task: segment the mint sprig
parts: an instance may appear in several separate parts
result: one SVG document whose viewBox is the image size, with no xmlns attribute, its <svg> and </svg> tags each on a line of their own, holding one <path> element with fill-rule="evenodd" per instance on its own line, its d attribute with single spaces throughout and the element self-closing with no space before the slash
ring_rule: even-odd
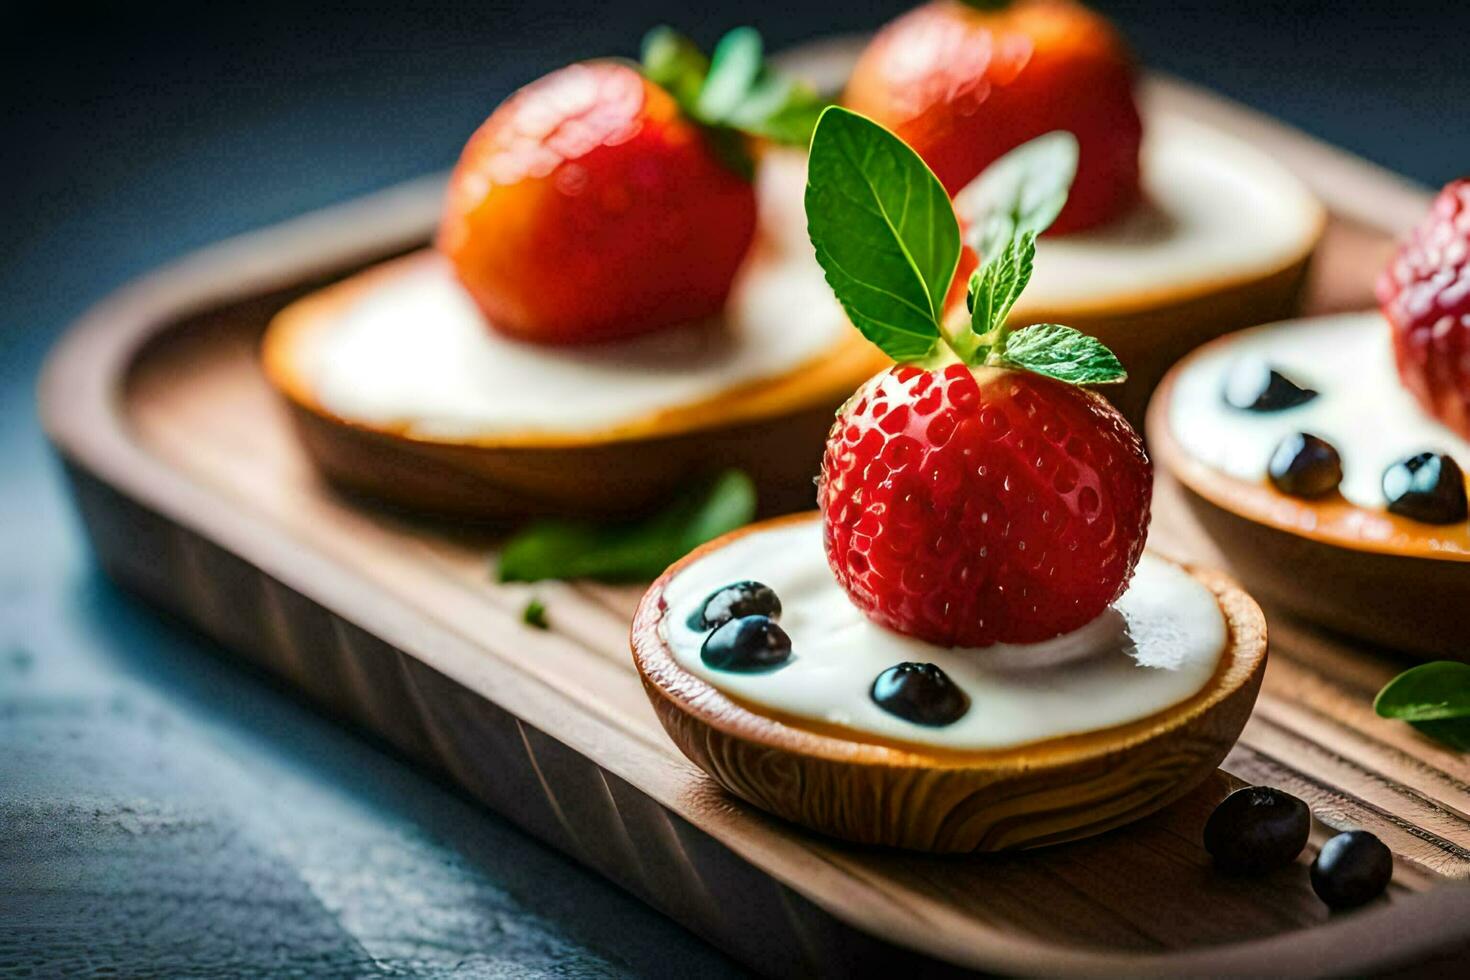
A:
<svg viewBox="0 0 1470 980">
<path fill-rule="evenodd" d="M 754 517 L 756 502 L 754 485 L 749 475 L 734 469 L 692 487 L 664 510 L 640 521 L 611 525 L 580 521 L 548 520 L 534 523 L 508 541 L 502 549 L 497 568 L 500 581 L 530 581 L 585 578 L 611 582 L 646 581 L 662 573 L 669 565 L 703 543 L 746 524 Z"/>
<path fill-rule="evenodd" d="M 954 342 L 963 348 L 962 355 L 967 362 L 973 363 L 988 357 L 996 347 L 1005 341 L 1003 326 L 1031 275 L 1034 263 L 1035 247 L 1035 233 L 1027 232 L 1004 243 L 999 252 L 972 275 L 967 292 L 967 305 L 970 312 L 970 333 L 954 338 Z"/>
<path fill-rule="evenodd" d="M 1029 280 L 1034 266 L 1036 233 L 1028 229 L 1006 242 L 1002 250 L 972 275 L 967 296 L 970 313 L 970 331 L 953 339 L 966 363 L 1024 369 L 1072 384 L 1106 384 L 1126 381 L 1126 372 L 1113 352 L 1095 338 L 1062 324 L 1038 324 L 1013 331 L 1007 326 L 1007 318 Z"/>
<path fill-rule="evenodd" d="M 748 176 L 754 169 L 744 137 L 755 136 L 790 145 L 805 145 L 826 102 L 811 87 L 773 71 L 764 59 L 764 45 L 758 32 L 748 27 L 736 28 L 723 36 L 708 59 L 690 39 L 663 25 L 650 31 L 643 41 L 642 66 L 644 76 L 670 93 L 686 115 L 706 128 L 714 145 L 727 162 Z"/>
<path fill-rule="evenodd" d="M 969 324 L 948 328 L 943 307 L 960 255 L 960 230 L 953 203 L 924 161 L 898 137 L 868 118 L 834 106 L 822 113 L 812 139 L 806 197 L 809 235 L 830 287 L 857 329 L 896 361 L 930 363 L 949 361 L 1026 370 L 1073 384 L 1117 383 L 1127 378 L 1120 362 L 1100 341 L 1060 324 L 1043 324 L 1012 331 L 1007 320 L 1033 274 L 1037 236 L 1050 225 L 1062 208 L 1075 169 L 1076 141 L 1069 133 L 1048 134 L 1007 154 L 977 179 L 971 203 L 988 229 L 985 261 L 968 282 Z"/>
<path fill-rule="evenodd" d="M 1374 710 L 1379 716 L 1408 722 L 1425 735 L 1459 751 L 1470 751 L 1470 665 L 1453 661 L 1438 661 L 1417 666 L 1396 676 L 1380 691 L 1374 702 Z"/>
</svg>

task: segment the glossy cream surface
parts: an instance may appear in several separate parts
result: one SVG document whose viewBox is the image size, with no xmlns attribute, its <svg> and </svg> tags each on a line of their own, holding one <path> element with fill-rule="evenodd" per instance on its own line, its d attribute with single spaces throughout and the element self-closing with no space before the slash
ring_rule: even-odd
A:
<svg viewBox="0 0 1470 980">
<path fill-rule="evenodd" d="M 1273 324 L 1245 331 L 1194 356 L 1176 379 L 1168 412 L 1169 426 L 1182 451 L 1231 477 L 1250 482 L 1265 482 L 1270 454 L 1283 439 L 1299 431 L 1315 435 L 1335 446 L 1343 462 L 1342 496 L 1362 508 L 1386 509 L 1382 485 L 1383 471 L 1398 461 L 1424 451 L 1446 453 L 1470 469 L 1470 444 L 1422 410 L 1397 378 L 1388 325 L 1378 312 L 1319 317 Z M 1301 386 L 1318 390 L 1318 398 L 1280 412 L 1252 412 L 1232 408 L 1223 400 L 1222 389 L 1231 366 L 1243 359 L 1262 359 Z"/>
<path fill-rule="evenodd" d="M 465 439 L 506 434 L 598 432 L 712 398 L 740 387 L 783 376 L 831 348 L 850 328 L 823 278 L 808 241 L 785 233 L 779 234 L 764 232 L 737 280 L 723 317 L 616 342 L 580 347 L 549 347 L 522 343 L 493 332 L 443 259 L 435 255 L 374 280 L 339 313 L 328 328 L 312 332 L 305 348 L 304 375 L 318 401 L 336 416 L 376 426 L 403 426 L 407 434 L 426 438 Z M 767 227 L 790 224 L 792 185 L 800 186 L 804 165 L 780 156 L 761 179 L 761 221 Z"/>
<path fill-rule="evenodd" d="M 1188 699 L 1202 689 L 1214 673 L 1227 643 L 1228 629 L 1213 593 L 1176 566 L 1145 554 L 1128 592 L 1098 619 L 1076 631 L 1042 643 L 971 649 L 937 647 L 875 625 L 853 606 L 830 572 L 823 549 L 820 520 L 810 519 L 750 533 L 688 565 L 667 587 L 663 635 L 679 665 L 751 707 L 849 729 L 860 739 L 863 735 L 954 750 L 994 750 L 1112 727 L 1145 718 Z M 785 664 L 768 672 L 742 673 L 708 668 L 699 655 L 705 632 L 690 629 L 688 619 L 712 591 L 747 578 L 772 586 L 783 605 L 780 623 L 792 639 L 793 654 Z M 908 722 L 877 707 L 868 692 L 881 671 L 905 661 L 936 663 L 972 699 L 968 713 L 950 726 L 928 727 Z"/>
<path fill-rule="evenodd" d="M 1148 305 L 1137 301 L 1166 291 L 1205 290 L 1288 266 L 1307 252 L 1322 220 L 1321 208 L 1304 184 L 1269 157 L 1241 141 L 1183 117 L 1168 115 L 1152 118 L 1142 150 L 1143 205 L 1116 221 L 1083 233 L 1040 239 L 1033 277 L 1016 310 L 1023 318 L 1028 310 L 1073 306 Z"/>
</svg>

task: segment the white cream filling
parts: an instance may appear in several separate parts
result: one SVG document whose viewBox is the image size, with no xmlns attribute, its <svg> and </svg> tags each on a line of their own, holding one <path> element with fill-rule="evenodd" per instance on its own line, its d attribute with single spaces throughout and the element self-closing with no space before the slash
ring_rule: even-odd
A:
<svg viewBox="0 0 1470 980">
<path fill-rule="evenodd" d="M 747 384 L 783 376 L 827 350 L 848 328 L 806 241 L 803 199 L 805 160 L 799 153 L 773 152 L 764 159 L 758 188 L 764 248 L 754 250 L 733 291 L 723 318 L 582 349 L 520 343 L 495 333 L 440 259 L 376 281 L 305 347 L 305 376 L 317 400 L 335 415 L 370 425 L 403 427 L 410 436 L 447 439 L 542 433 L 569 434 L 602 430 L 718 396 Z M 1040 241 L 1034 275 L 1015 312 L 1023 320 L 1030 310 L 1136 302 L 1154 292 L 1209 287 L 1291 263 L 1305 251 L 1320 218 L 1320 207 L 1301 183 L 1268 157 L 1239 141 L 1186 119 L 1166 116 L 1154 120 L 1142 151 L 1146 205 L 1103 229 Z"/>
<path fill-rule="evenodd" d="M 1115 222 L 1083 233 L 1039 239 L 1033 278 L 1016 307 L 1017 316 L 1024 318 L 1028 311 L 1073 306 L 1135 305 L 1150 293 L 1210 288 L 1287 266 L 1307 252 L 1322 219 L 1322 208 L 1304 184 L 1278 163 L 1246 143 L 1178 115 L 1151 118 L 1141 158 L 1144 204 Z"/>
<path fill-rule="evenodd" d="M 770 234 L 741 271 L 723 317 L 621 341 L 582 347 L 547 347 L 518 342 L 494 332 L 452 274 L 447 262 L 437 257 L 376 281 L 304 350 L 306 378 L 320 404 L 339 417 L 376 426 L 404 426 L 410 436 L 456 439 L 505 434 L 594 432 L 709 399 L 742 386 L 783 376 L 831 348 L 850 327 L 826 284 L 808 241 L 785 234 Z M 791 185 L 799 186 L 805 162 L 778 154 L 760 182 L 762 225 L 789 224 Z"/>
<path fill-rule="evenodd" d="M 1470 444 L 1423 411 L 1397 377 L 1388 325 L 1377 312 L 1320 317 L 1267 325 L 1248 330 L 1193 357 L 1177 377 L 1168 411 L 1169 426 L 1180 447 L 1190 456 L 1230 476 L 1249 482 L 1265 481 L 1270 454 L 1284 438 L 1300 431 L 1317 435 L 1338 449 L 1343 465 L 1342 495 L 1360 508 L 1385 509 L 1381 479 L 1386 468 L 1422 451 L 1447 453 L 1464 467 L 1470 467 Z M 1318 398 L 1279 412 L 1250 412 L 1229 407 L 1221 394 L 1230 367 L 1242 359 L 1262 359 L 1301 386 L 1318 390 Z"/>
<path fill-rule="evenodd" d="M 692 563 L 671 581 L 666 592 L 665 638 L 679 665 L 746 704 L 891 740 L 958 750 L 994 750 L 1126 724 L 1165 710 L 1199 692 L 1214 674 L 1227 640 L 1227 627 L 1214 594 L 1178 567 L 1145 554 L 1125 595 L 1098 619 L 1076 631 L 1042 643 L 973 649 L 943 648 L 890 631 L 869 621 L 849 600 L 827 567 L 819 520 L 814 519 L 750 533 Z M 749 578 L 773 587 L 783 606 L 780 623 L 792 640 L 792 658 L 769 672 L 743 673 L 712 669 L 702 662 L 699 651 L 706 634 L 689 628 L 688 618 L 715 589 Z M 928 727 L 908 722 L 881 709 L 870 697 L 871 685 L 882 671 L 904 661 L 935 663 L 972 699 L 968 713 L 947 727 Z"/>
</svg>

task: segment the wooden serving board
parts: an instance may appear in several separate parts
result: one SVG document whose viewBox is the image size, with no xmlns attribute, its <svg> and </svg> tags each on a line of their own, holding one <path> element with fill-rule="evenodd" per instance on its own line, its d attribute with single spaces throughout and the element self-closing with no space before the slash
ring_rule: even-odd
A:
<svg viewBox="0 0 1470 980">
<path fill-rule="evenodd" d="M 434 178 L 201 251 L 108 299 L 80 322 L 52 355 L 40 391 L 46 428 L 64 461 L 100 562 L 117 581 L 174 612 L 249 659 L 281 675 L 326 709 L 375 732 L 527 828 L 764 973 L 812 975 L 946 967 L 1010 973 L 1340 973 L 1448 963 L 1470 943 L 1470 864 L 1470 761 L 1371 713 L 1372 693 L 1405 664 L 1274 616 L 1271 662 L 1256 713 L 1221 774 L 1159 815 L 1094 840 L 1011 856 L 933 858 L 846 846 L 781 823 L 720 792 L 676 751 L 656 722 L 631 664 L 626 635 L 639 589 L 556 582 L 523 588 L 491 584 L 492 537 L 473 528 L 425 524 L 363 506 L 327 491 L 307 465 L 256 365 L 257 340 L 270 315 L 296 295 L 426 241 L 437 210 L 440 181 Z M 1415 220 L 1427 201 L 1421 190 L 1270 121 L 1170 80 L 1148 83 L 1149 111 L 1184 111 L 1255 140 L 1311 181 L 1336 214 L 1312 287 L 1314 309 L 1363 306 L 1392 232 Z M 1387 898 L 1353 914 L 1331 916 L 1306 884 L 1309 859 L 1258 882 L 1214 874 L 1199 841 L 1210 807 L 1239 780 L 1278 785 L 1309 800 L 1317 817 L 1310 852 L 1337 828 L 1370 828 L 1396 852 L 1396 874 Z M 1210 563 L 1214 556 L 1168 483 L 1160 485 L 1151 545 L 1174 556 Z M 549 608 L 550 631 L 524 626 L 519 613 L 533 594 Z M 841 44 L 810 51 L 804 64 L 820 71 L 851 55 Z"/>
</svg>

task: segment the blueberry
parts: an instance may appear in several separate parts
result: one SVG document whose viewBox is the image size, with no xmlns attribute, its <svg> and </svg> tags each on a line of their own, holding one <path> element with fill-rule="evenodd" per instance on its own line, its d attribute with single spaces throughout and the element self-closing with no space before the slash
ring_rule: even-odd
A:
<svg viewBox="0 0 1470 980">
<path fill-rule="evenodd" d="M 1310 878 L 1313 889 L 1322 900 L 1334 910 L 1359 906 L 1375 898 L 1385 890 L 1392 876 L 1393 862 L 1391 851 L 1377 837 L 1367 831 L 1357 830 L 1336 835 L 1325 843 L 1310 869 Z"/>
<path fill-rule="evenodd" d="M 706 638 L 701 649 L 701 659 L 709 667 L 722 670 L 746 672 L 764 670 L 779 666 L 790 658 L 792 647 L 790 639 L 783 629 L 769 617 L 762 615 L 752 615 L 726 621 Z"/>
<path fill-rule="evenodd" d="M 1231 407 L 1239 410 L 1257 412 L 1277 412 L 1309 402 L 1318 396 L 1318 391 L 1302 387 L 1263 361 L 1256 359 L 1247 359 L 1235 363 L 1227 374 L 1222 392 L 1223 400 Z"/>
<path fill-rule="evenodd" d="M 970 699 L 939 667 L 931 663 L 904 662 L 883 671 L 874 682 L 871 689 L 871 698 L 883 710 L 916 724 L 937 727 L 954 723 L 969 710 Z"/>
<path fill-rule="evenodd" d="M 1465 521 L 1467 517 L 1467 495 L 1464 475 L 1455 461 L 1447 455 L 1423 452 L 1393 464 L 1383 474 L 1382 487 L 1390 512 L 1417 521 L 1433 524 L 1449 524 Z"/>
<path fill-rule="evenodd" d="M 1222 871 L 1237 874 L 1260 874 L 1291 864 L 1305 847 L 1310 831 L 1310 809 L 1301 799 L 1277 789 L 1263 786 L 1250 786 L 1233 792 L 1215 808 L 1204 827 L 1204 847 Z"/>
<path fill-rule="evenodd" d="M 1304 433 L 1296 433 L 1283 440 L 1272 454 L 1268 467 L 1268 473 L 1273 486 L 1286 495 L 1307 498 L 1319 497 L 1335 491 L 1342 479 L 1342 468 L 1340 456 L 1334 447 L 1319 437 Z"/>
<path fill-rule="evenodd" d="M 756 581 L 741 581 L 723 587 L 710 594 L 690 616 L 688 624 L 690 628 L 699 631 L 715 629 L 734 619 L 747 616 L 759 615 L 779 620 L 781 612 L 781 604 L 776 594 L 770 587 Z"/>
</svg>

